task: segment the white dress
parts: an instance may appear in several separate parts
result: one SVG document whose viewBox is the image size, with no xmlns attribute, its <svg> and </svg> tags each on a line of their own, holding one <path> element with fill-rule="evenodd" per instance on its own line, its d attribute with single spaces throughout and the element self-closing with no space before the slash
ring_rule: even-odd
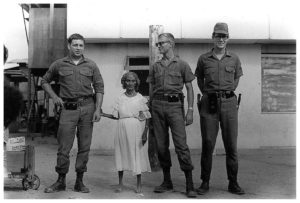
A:
<svg viewBox="0 0 300 203">
<path fill-rule="evenodd" d="M 151 168 L 150 166 L 146 143 L 143 147 L 142 143 L 142 134 L 144 130 L 145 124 L 145 120 L 141 119 L 140 113 L 143 112 L 143 118 L 151 118 L 148 107 L 146 104 L 148 100 L 138 93 L 133 97 L 127 97 L 124 92 L 117 100 L 114 107 L 113 116 L 121 118 L 118 120 L 117 131 L 114 142 L 115 150 L 115 162 L 117 171 L 132 171 L 133 175 L 137 175 L 143 172 L 151 172 Z"/>
</svg>

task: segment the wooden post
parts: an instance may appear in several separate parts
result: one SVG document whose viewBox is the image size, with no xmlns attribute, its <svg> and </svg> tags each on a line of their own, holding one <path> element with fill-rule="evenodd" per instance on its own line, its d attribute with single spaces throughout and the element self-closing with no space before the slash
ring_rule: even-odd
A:
<svg viewBox="0 0 300 203">
<path fill-rule="evenodd" d="M 31 68 L 28 67 L 28 82 L 27 97 L 27 137 L 30 137 L 30 119 L 31 103 L 31 84 L 32 86 L 31 79 Z"/>
<path fill-rule="evenodd" d="M 150 25 L 149 30 L 149 55 L 150 65 L 154 64 L 156 61 L 160 59 L 161 55 L 159 53 L 158 49 L 155 44 L 158 40 L 158 35 L 162 33 L 163 33 L 163 26 L 161 25 Z"/>
<path fill-rule="evenodd" d="M 156 62 L 161 57 L 155 44 L 158 40 L 158 35 L 162 33 L 163 33 L 163 26 L 161 25 L 150 25 L 149 28 L 149 58 L 150 66 Z M 154 134 L 153 128 L 152 119 L 150 119 L 149 133 L 148 140 L 149 145 L 148 150 L 150 165 L 151 165 L 152 171 L 156 171 L 160 169 L 160 166 L 158 158 L 157 149 L 157 145 Z"/>
</svg>

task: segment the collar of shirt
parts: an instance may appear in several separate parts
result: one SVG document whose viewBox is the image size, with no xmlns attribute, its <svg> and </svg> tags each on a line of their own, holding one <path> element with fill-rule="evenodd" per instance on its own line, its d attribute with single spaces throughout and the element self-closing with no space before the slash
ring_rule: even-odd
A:
<svg viewBox="0 0 300 203">
<path fill-rule="evenodd" d="M 179 58 L 176 56 L 175 56 L 170 60 L 170 64 L 172 62 L 178 62 Z M 166 59 L 163 58 L 159 60 L 156 62 L 163 64 L 163 61 Z"/>
<path fill-rule="evenodd" d="M 208 57 L 215 57 L 213 52 L 214 48 L 212 48 L 208 55 Z M 226 49 L 225 50 L 225 54 L 223 55 L 231 57 L 232 56 L 230 52 Z"/>
<path fill-rule="evenodd" d="M 69 63 L 74 64 L 73 60 L 71 58 L 69 54 L 68 56 L 66 56 L 63 60 L 64 62 L 68 62 Z M 82 63 L 87 61 L 85 57 L 84 56 L 83 54 L 82 57 L 77 65 L 81 64 Z"/>
</svg>

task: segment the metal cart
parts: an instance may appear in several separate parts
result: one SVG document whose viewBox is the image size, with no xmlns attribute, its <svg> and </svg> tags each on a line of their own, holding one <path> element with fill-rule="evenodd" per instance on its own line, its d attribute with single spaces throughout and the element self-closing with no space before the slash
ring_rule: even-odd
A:
<svg viewBox="0 0 300 203">
<path fill-rule="evenodd" d="M 6 165 L 6 169 L 8 172 L 8 178 L 17 179 L 22 179 L 22 185 L 24 190 L 33 189 L 33 190 L 37 190 L 38 189 L 40 185 L 40 181 L 39 177 L 35 174 L 35 153 L 34 146 L 30 145 L 24 146 L 24 150 L 18 151 L 6 151 L 6 158 L 7 162 Z"/>
</svg>

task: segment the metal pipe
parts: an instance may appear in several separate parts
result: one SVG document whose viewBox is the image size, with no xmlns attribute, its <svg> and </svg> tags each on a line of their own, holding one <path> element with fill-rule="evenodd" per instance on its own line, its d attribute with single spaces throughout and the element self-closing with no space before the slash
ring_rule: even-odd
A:
<svg viewBox="0 0 300 203">
<path fill-rule="evenodd" d="M 25 18 L 24 14 L 24 10 L 22 6 L 21 7 L 22 11 L 23 19 L 25 30 L 27 42 L 27 45 L 29 45 L 29 40 L 27 30 Z"/>
</svg>

